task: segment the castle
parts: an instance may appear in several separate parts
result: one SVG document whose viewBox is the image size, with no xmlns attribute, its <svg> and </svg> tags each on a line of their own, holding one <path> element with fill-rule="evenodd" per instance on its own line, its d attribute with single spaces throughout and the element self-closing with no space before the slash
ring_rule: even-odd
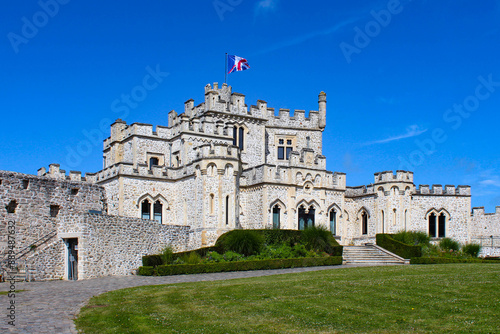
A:
<svg viewBox="0 0 500 334">
<path fill-rule="evenodd" d="M 284 229 L 302 229 L 314 225 L 326 226 L 342 245 L 372 243 L 377 233 L 393 233 L 403 230 L 425 231 L 435 238 L 451 237 L 463 243 L 482 242 L 485 254 L 500 255 L 499 245 L 493 242 L 500 234 L 500 207 L 492 214 L 485 214 L 483 208 L 471 208 L 471 191 L 469 186 L 414 185 L 411 171 L 383 172 L 375 173 L 373 183 L 367 186 L 347 187 L 345 173 L 326 171 L 326 158 L 322 153 L 322 135 L 326 125 L 326 93 L 320 92 L 318 99 L 318 111 L 295 110 L 292 117 L 289 109 L 280 109 L 278 114 L 263 101 L 248 107 L 244 95 L 233 92 L 229 85 L 206 85 L 204 102 L 195 106 L 194 100 L 187 100 L 182 115 L 172 110 L 168 116 L 168 127 L 137 123 L 129 124 L 119 119 L 112 123 L 110 137 L 104 141 L 104 167 L 99 173 L 82 175 L 72 170 L 68 175 L 55 164 L 40 169 L 37 176 L 0 171 L 0 198 L 5 208 L 0 214 L 0 223 L 4 228 L 11 221 L 16 222 L 19 264 L 32 279 L 66 278 L 70 279 L 129 274 L 139 266 L 142 255 L 156 253 L 169 244 L 179 251 L 213 245 L 219 235 L 231 229 L 279 228 Z M 0 250 L 6 247 L 6 238 L 0 238 Z"/>
</svg>

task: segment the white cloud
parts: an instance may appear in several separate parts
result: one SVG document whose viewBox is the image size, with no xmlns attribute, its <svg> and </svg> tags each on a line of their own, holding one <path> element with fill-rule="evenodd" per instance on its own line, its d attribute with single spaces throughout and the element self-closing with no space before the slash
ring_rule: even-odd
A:
<svg viewBox="0 0 500 334">
<path fill-rule="evenodd" d="M 404 139 L 418 136 L 424 133 L 428 130 L 426 129 L 422 129 L 417 125 L 412 125 L 408 127 L 407 126 L 406 132 L 402 134 L 394 136 L 389 137 L 384 139 L 374 141 L 366 143 L 363 145 L 367 145 L 382 144 L 397 141 Z"/>
<path fill-rule="evenodd" d="M 279 0 L 261 0 L 256 4 L 255 11 L 255 15 L 261 14 L 262 13 L 271 11 L 275 10 L 278 4 Z"/>
<path fill-rule="evenodd" d="M 346 20 L 326 29 L 305 34 L 283 42 L 279 42 L 273 46 L 266 49 L 263 49 L 253 54 L 254 55 L 258 55 L 265 54 L 279 50 L 284 48 L 301 44 L 311 39 L 321 36 L 328 35 L 334 33 L 345 26 L 358 20 L 358 18 L 352 18 L 347 20 Z"/>
<path fill-rule="evenodd" d="M 487 186 L 491 186 L 500 187 L 500 180 L 497 179 L 499 178 L 494 178 L 496 179 L 489 179 L 483 180 L 479 182 L 482 185 Z"/>
</svg>

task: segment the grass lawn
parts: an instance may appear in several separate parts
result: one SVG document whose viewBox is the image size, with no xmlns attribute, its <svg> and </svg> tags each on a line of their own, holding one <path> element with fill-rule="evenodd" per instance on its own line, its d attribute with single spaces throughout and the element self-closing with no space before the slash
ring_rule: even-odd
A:
<svg viewBox="0 0 500 334">
<path fill-rule="evenodd" d="M 405 333 L 424 332 L 447 333 L 498 333 L 500 326 L 500 264 L 447 264 L 443 265 L 424 265 L 352 268 L 234 280 L 141 287 L 114 291 L 92 298 L 87 306 L 83 308 L 75 321 L 78 329 L 86 333 L 306 333 Z"/>
</svg>

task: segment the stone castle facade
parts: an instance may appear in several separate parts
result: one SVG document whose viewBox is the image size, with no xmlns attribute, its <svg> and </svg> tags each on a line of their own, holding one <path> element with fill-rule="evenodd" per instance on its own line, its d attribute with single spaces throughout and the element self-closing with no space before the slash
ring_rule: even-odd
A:
<svg viewBox="0 0 500 334">
<path fill-rule="evenodd" d="M 295 110 L 292 117 L 289 109 L 280 109 L 278 114 L 263 101 L 248 107 L 244 95 L 234 92 L 225 83 L 220 87 L 216 84 L 205 86 L 205 101 L 195 106 L 194 100 L 187 100 L 183 114 L 171 111 L 168 116 L 168 126 L 154 126 L 140 123 L 127 124 L 119 119 L 111 125 L 111 135 L 104 142 L 104 169 L 94 174 L 66 173 L 53 163 L 48 170 L 41 168 L 36 176 L 7 172 L 0 172 L 0 199 L 5 207 L 0 216 L 5 226 L 10 218 L 18 221 L 20 248 L 26 248 L 45 236 L 53 236 L 23 257 L 26 267 L 36 279 L 68 277 L 68 258 L 76 256 L 78 277 L 85 278 L 114 274 L 127 274 L 140 265 L 140 256 L 157 252 L 168 243 L 179 251 L 212 245 L 220 234 L 235 228 L 251 229 L 264 228 L 301 229 L 313 225 L 326 226 L 343 245 L 373 242 L 377 233 L 393 233 L 403 230 L 425 231 L 435 238 L 450 237 L 464 243 L 475 241 L 492 243 L 485 251 L 493 254 L 498 251 L 496 238 L 500 235 L 500 207 L 492 214 L 485 214 L 484 209 L 476 208 L 471 212 L 471 191 L 469 186 L 414 185 L 412 172 L 404 171 L 376 173 L 370 186 L 347 187 L 345 173 L 326 171 L 326 158 L 322 153 L 322 135 L 326 125 L 326 93 L 320 92 L 318 99 L 318 111 Z"/>
</svg>

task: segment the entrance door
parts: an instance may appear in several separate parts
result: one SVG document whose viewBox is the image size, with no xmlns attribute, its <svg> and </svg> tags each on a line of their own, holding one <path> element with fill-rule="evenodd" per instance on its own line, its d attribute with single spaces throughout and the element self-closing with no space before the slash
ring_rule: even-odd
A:
<svg viewBox="0 0 500 334">
<path fill-rule="evenodd" d="M 313 206 L 309 207 L 309 208 L 306 212 L 306 209 L 302 206 L 300 206 L 298 212 L 299 226 L 299 230 L 303 230 L 306 228 L 314 226 L 315 220 L 315 210 Z"/>
<path fill-rule="evenodd" d="M 78 280 L 78 239 L 76 238 L 66 239 L 68 258 L 67 266 L 68 270 L 68 280 Z"/>
</svg>

